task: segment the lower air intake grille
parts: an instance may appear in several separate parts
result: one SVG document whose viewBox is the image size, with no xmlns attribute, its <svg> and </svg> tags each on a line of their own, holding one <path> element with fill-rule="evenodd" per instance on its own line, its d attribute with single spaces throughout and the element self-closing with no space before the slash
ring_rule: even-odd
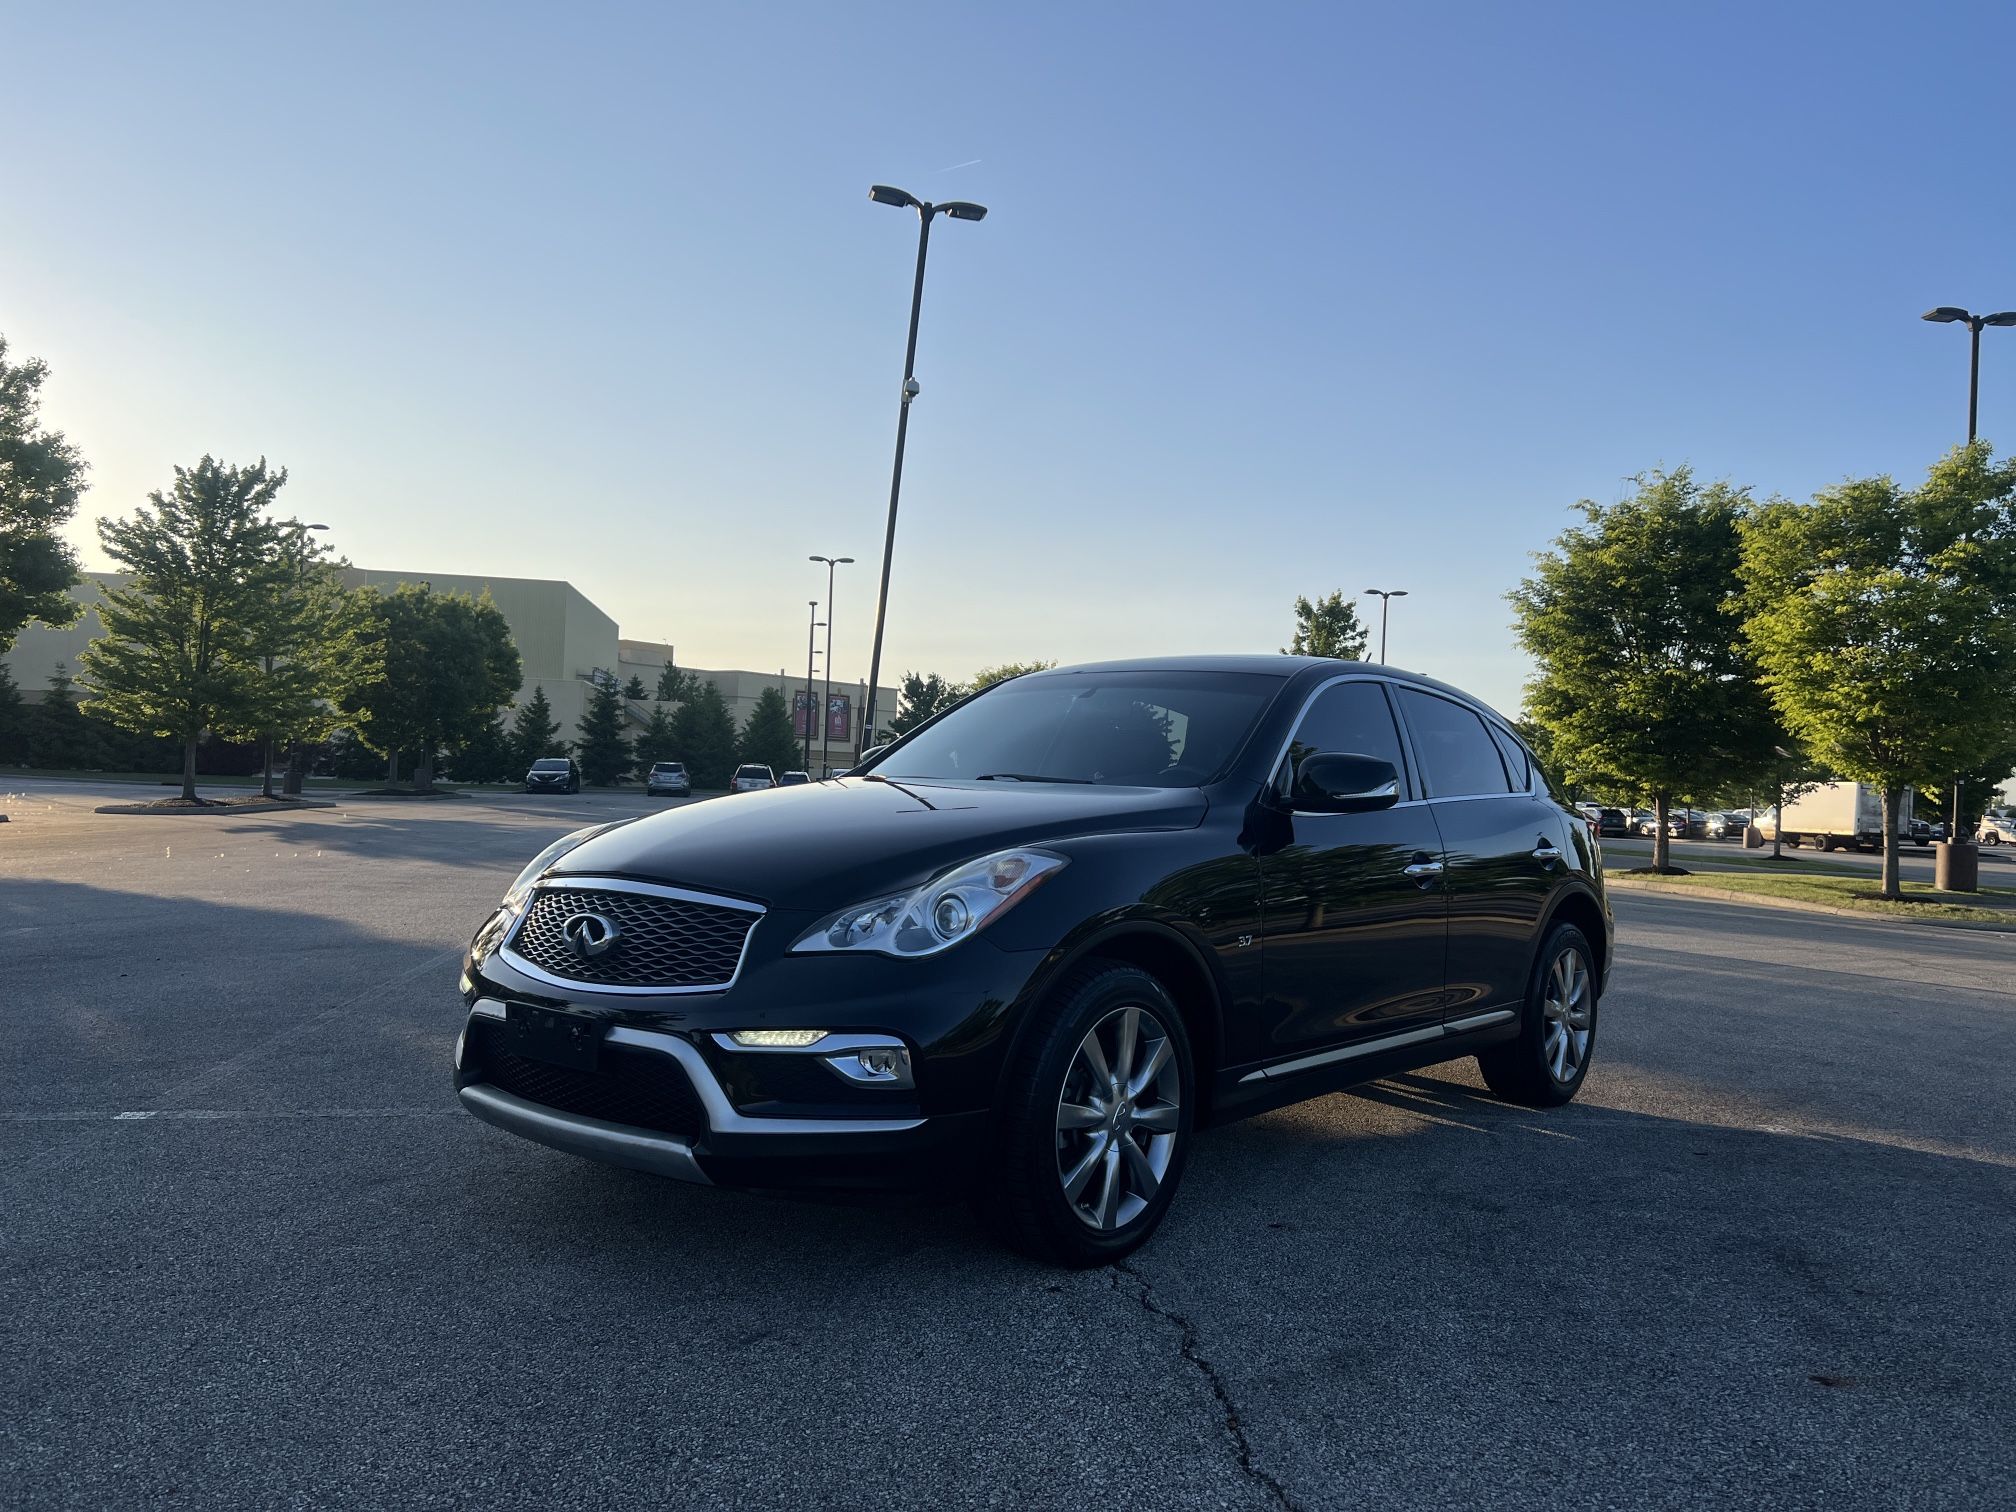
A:
<svg viewBox="0 0 2016 1512">
<path fill-rule="evenodd" d="M 580 1071 L 509 1053 L 499 1048 L 499 1029 L 480 1021 L 472 1022 L 464 1062 L 489 1085 L 545 1107 L 609 1122 L 684 1136 L 698 1136 L 707 1128 L 705 1109 L 684 1068 L 671 1056 L 653 1051 L 603 1045 L 598 1070 Z"/>
</svg>

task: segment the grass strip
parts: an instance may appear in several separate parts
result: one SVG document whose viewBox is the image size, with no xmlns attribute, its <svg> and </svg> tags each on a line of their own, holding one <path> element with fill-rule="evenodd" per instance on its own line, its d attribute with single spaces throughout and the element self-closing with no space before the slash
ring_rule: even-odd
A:
<svg viewBox="0 0 2016 1512">
<path fill-rule="evenodd" d="M 1614 867 L 1606 875 L 1627 885 L 1653 891 L 1690 891 L 1744 895 L 1828 906 L 1855 913 L 1932 922 L 1990 923 L 2016 927 L 2016 889 L 1983 889 L 1977 894 L 1943 892 L 1923 883 L 1908 881 L 1902 883 L 1903 901 L 1880 898 L 1877 879 L 1869 874 L 1853 877 L 1800 873 L 1699 872 L 1677 877 L 1633 877 Z"/>
</svg>

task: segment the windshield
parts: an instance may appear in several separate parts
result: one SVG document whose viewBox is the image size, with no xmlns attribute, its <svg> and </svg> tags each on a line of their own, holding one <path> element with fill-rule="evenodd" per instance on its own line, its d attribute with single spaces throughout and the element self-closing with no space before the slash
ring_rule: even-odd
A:
<svg viewBox="0 0 2016 1512">
<path fill-rule="evenodd" d="M 1041 675 L 1003 683 L 953 711 L 875 763 L 874 774 L 894 778 L 1086 783 L 1157 787 L 1199 786 L 1216 778 L 1235 755 L 1251 726 L 1286 679 L 1262 674 L 1152 671 Z"/>
<path fill-rule="evenodd" d="M 682 764 L 676 763 L 659 762 L 654 764 L 653 770 L 660 772 L 678 772 L 683 770 Z"/>
<path fill-rule="evenodd" d="M 563 772 L 568 770 L 569 762 L 565 759 L 557 759 L 549 758 L 535 761 L 532 770 L 537 771 L 554 771 Z"/>
</svg>

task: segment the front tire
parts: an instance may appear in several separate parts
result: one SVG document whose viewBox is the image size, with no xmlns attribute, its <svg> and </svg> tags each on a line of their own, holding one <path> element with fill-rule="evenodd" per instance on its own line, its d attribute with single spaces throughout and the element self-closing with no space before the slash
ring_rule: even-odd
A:
<svg viewBox="0 0 2016 1512">
<path fill-rule="evenodd" d="M 1594 1048 L 1598 1008 L 1593 952 L 1585 935 L 1572 924 L 1559 924 L 1548 934 L 1536 961 L 1517 1039 L 1478 1054 L 1480 1072 L 1491 1091 L 1503 1100 L 1532 1107 L 1562 1106 L 1573 1099 L 1586 1077 Z"/>
<path fill-rule="evenodd" d="M 1045 1000 L 1009 1067 L 980 1211 L 993 1230 L 1008 1244 L 1041 1261 L 1081 1268 L 1113 1263 L 1140 1247 L 1160 1225 L 1180 1181 L 1193 1128 L 1195 1071 L 1185 1026 L 1173 999 L 1159 980 L 1134 966 L 1095 959 L 1074 969 Z"/>
</svg>

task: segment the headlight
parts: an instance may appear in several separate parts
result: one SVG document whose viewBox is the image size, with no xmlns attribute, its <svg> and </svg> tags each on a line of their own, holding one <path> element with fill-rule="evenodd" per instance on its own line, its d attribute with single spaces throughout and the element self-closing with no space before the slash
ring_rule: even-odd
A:
<svg viewBox="0 0 2016 1512">
<path fill-rule="evenodd" d="M 1046 851 L 1017 849 L 993 854 L 959 866 L 912 891 L 860 904 L 828 917 L 800 938 L 791 949 L 796 953 L 863 951 L 901 957 L 927 956 L 938 952 L 979 931 L 1066 863 L 1064 857 Z"/>
<path fill-rule="evenodd" d="M 583 828 L 565 835 L 540 851 L 517 876 L 504 895 L 501 906 L 508 911 L 514 912 L 522 907 L 536 878 L 557 859 L 586 841 L 616 826 L 612 824 L 602 824 Z"/>
</svg>

